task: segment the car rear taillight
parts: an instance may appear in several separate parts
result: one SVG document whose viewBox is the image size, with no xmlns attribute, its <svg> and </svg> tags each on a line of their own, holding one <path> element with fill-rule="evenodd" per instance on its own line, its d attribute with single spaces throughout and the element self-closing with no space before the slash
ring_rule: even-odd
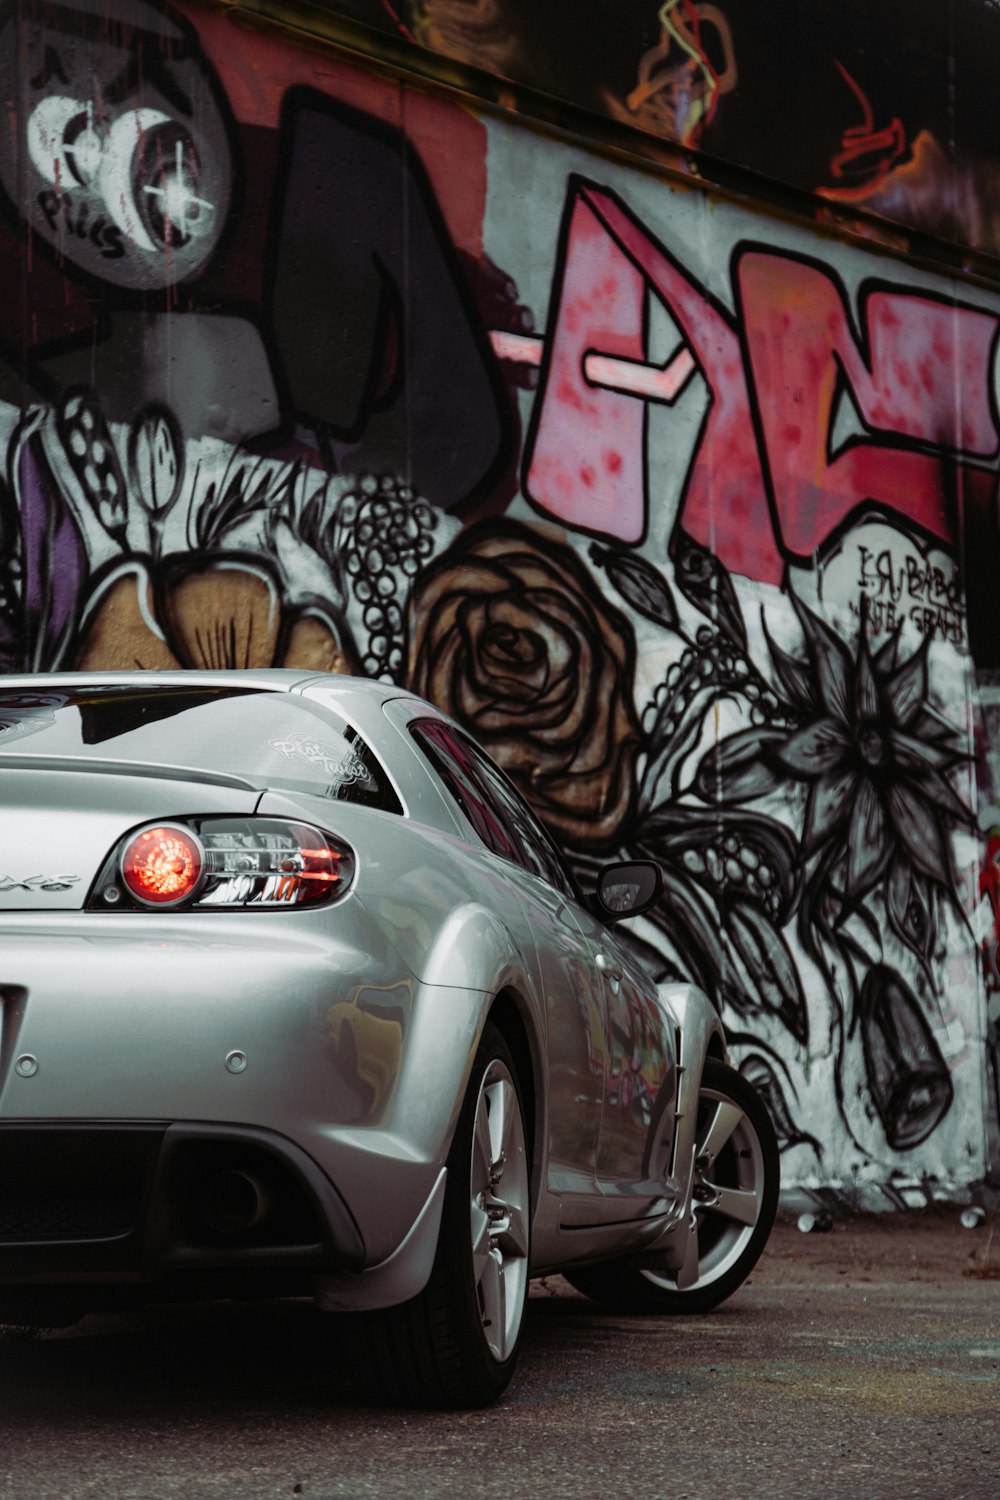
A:
<svg viewBox="0 0 1000 1500">
<path fill-rule="evenodd" d="M 177 825 L 169 824 L 145 828 L 130 839 L 121 854 L 120 866 L 122 882 L 134 898 L 144 905 L 167 906 L 178 904 L 186 900 L 198 886 L 204 863 L 204 849 L 199 839 L 189 830 Z"/>
<path fill-rule="evenodd" d="M 207 859 L 205 890 L 197 904 L 206 905 L 282 906 L 316 904 L 336 899 L 350 886 L 355 866 L 353 851 L 342 841 L 309 825 L 268 819 L 204 820 L 201 828 Z"/>
<path fill-rule="evenodd" d="M 206 817 L 151 824 L 134 831 L 109 855 L 88 899 L 88 909 L 139 909 L 184 907 L 190 909 L 249 908 L 283 908 L 329 904 L 344 895 L 353 881 L 356 865 L 353 849 L 342 840 L 311 825 L 272 817 Z"/>
</svg>

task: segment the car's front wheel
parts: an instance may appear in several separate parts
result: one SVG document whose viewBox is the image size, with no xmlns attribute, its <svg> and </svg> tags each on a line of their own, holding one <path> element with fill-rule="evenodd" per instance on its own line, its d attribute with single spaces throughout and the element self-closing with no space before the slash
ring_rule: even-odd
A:
<svg viewBox="0 0 1000 1500">
<path fill-rule="evenodd" d="M 747 1278 L 763 1250 L 772 1227 L 778 1203 L 780 1159 L 773 1123 L 760 1096 L 738 1071 L 711 1058 L 705 1064 L 699 1096 L 692 1202 L 692 1226 L 676 1231 L 685 1237 L 686 1253 L 680 1270 L 633 1259 L 621 1259 L 568 1270 L 565 1276 L 579 1291 L 619 1311 L 689 1315 L 707 1312 L 729 1297 Z"/>
<path fill-rule="evenodd" d="M 364 1315 L 362 1326 L 377 1393 L 395 1403 L 450 1408 L 469 1408 L 488 1404 L 500 1396 L 511 1379 L 518 1354 L 528 1288 L 530 1236 L 530 1185 L 524 1107 L 514 1060 L 500 1030 L 488 1023 L 480 1043 L 451 1149 L 437 1254 L 429 1283 L 420 1295 L 404 1305 Z"/>
</svg>

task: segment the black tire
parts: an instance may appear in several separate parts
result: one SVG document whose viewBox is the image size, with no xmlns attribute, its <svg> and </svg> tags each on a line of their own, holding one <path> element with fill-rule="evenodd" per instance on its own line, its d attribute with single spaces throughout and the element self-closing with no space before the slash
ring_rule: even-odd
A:
<svg viewBox="0 0 1000 1500">
<path fill-rule="evenodd" d="M 748 1277 L 766 1245 L 777 1210 L 780 1180 L 780 1156 L 773 1125 L 763 1101 L 748 1081 L 734 1069 L 711 1058 L 705 1063 L 699 1100 L 697 1135 L 699 1159 L 715 1117 L 721 1117 L 720 1105 L 734 1106 L 739 1116 L 710 1167 L 698 1173 L 697 1186 L 707 1201 L 693 1204 L 698 1224 L 698 1277 L 684 1289 L 678 1288 L 676 1271 L 627 1258 L 566 1270 L 565 1277 L 582 1293 L 618 1312 L 685 1315 L 706 1313 L 730 1297 Z M 749 1193 L 756 1197 L 756 1217 L 751 1225 L 711 1205 L 712 1189 L 737 1190 L 731 1202 L 750 1213 Z"/>
<path fill-rule="evenodd" d="M 474 1408 L 493 1403 L 508 1386 L 518 1358 L 527 1293 L 530 1244 L 530 1181 L 523 1100 L 512 1055 L 500 1031 L 488 1022 L 481 1039 L 447 1163 L 448 1172 L 439 1240 L 432 1274 L 424 1291 L 406 1304 L 358 1316 L 354 1321 L 366 1358 L 368 1384 L 379 1398 L 398 1405 L 451 1409 Z M 507 1159 L 483 1164 L 483 1107 L 489 1132 L 491 1101 L 507 1121 L 504 1137 Z M 501 1337 L 491 1295 L 495 1281 L 500 1288 L 509 1284 L 511 1298 Z M 484 1170 L 487 1174 L 492 1216 L 477 1207 Z"/>
</svg>

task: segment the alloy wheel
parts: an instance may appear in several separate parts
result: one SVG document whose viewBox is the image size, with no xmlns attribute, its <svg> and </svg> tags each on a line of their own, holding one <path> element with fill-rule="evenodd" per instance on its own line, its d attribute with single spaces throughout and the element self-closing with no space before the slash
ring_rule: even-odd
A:
<svg viewBox="0 0 1000 1500">
<path fill-rule="evenodd" d="M 484 1074 L 477 1101 L 473 1134 L 470 1180 L 471 1195 L 470 1214 L 473 1273 L 485 1340 L 491 1356 L 500 1364 L 508 1358 L 516 1344 L 524 1310 L 528 1282 L 529 1192 L 524 1123 L 519 1099 L 511 1073 L 503 1061 L 494 1058 Z"/>
<path fill-rule="evenodd" d="M 756 1129 L 742 1106 L 721 1090 L 704 1084 L 700 1093 L 692 1198 L 693 1229 L 689 1236 L 687 1255 L 680 1270 L 668 1278 L 650 1271 L 643 1273 L 657 1285 L 668 1285 L 680 1291 L 695 1291 L 722 1278 L 740 1259 L 752 1239 L 762 1208 L 768 1173 L 763 1145 Z"/>
</svg>

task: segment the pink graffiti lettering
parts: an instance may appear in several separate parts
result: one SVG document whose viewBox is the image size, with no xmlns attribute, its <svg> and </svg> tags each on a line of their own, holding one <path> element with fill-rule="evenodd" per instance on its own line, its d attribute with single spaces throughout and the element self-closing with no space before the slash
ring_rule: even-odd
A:
<svg viewBox="0 0 1000 1500">
<path fill-rule="evenodd" d="M 844 302 L 826 270 L 775 252 L 751 251 L 740 257 L 737 273 L 744 336 L 750 359 L 766 464 L 784 549 L 807 559 L 835 529 L 863 505 L 875 503 L 910 519 L 934 537 L 951 540 L 954 519 L 949 515 L 941 451 L 989 458 L 996 453 L 998 440 L 989 382 L 999 320 L 992 314 L 915 295 L 875 291 L 863 302 L 865 348 L 857 346 Z M 865 430 L 834 453 L 833 438 L 839 403 L 850 399 Z M 993 481 L 991 474 L 952 464 L 963 488 Z"/>
<path fill-rule="evenodd" d="M 649 400 L 672 401 L 696 368 L 713 394 L 696 456 L 687 476 L 683 501 L 685 528 L 698 540 L 713 543 L 726 566 L 777 582 L 783 563 L 774 542 L 742 369 L 740 344 L 731 321 L 611 193 L 579 184 L 571 192 L 566 241 L 556 285 L 534 430 L 526 453 L 524 491 L 538 507 L 573 525 L 619 541 L 638 542 L 646 532 L 646 420 Z M 658 373 L 661 389 L 656 395 L 636 393 L 637 380 L 609 380 L 597 357 L 610 357 L 619 365 L 649 365 L 646 296 L 651 293 L 662 298 L 684 341 Z"/>
<path fill-rule="evenodd" d="M 713 550 L 727 568 L 765 582 L 780 582 L 788 558 L 808 560 L 863 507 L 874 506 L 906 518 L 931 536 L 951 543 L 962 504 L 988 504 L 999 441 L 991 378 L 1000 322 L 994 314 L 920 294 L 875 287 L 862 294 L 859 338 L 843 293 L 825 268 L 778 251 L 747 249 L 735 261 L 736 318 L 715 302 L 611 192 L 578 181 L 571 184 L 546 339 L 493 335 L 499 357 L 541 365 L 541 378 L 524 462 L 524 492 L 538 508 L 579 529 L 633 545 L 645 536 L 648 521 L 647 418 L 651 402 L 672 403 L 695 375 L 705 382 L 709 401 L 680 495 L 679 522 L 690 537 Z M 660 298 L 682 338 L 663 366 L 649 358 L 648 298 Z"/>
</svg>

